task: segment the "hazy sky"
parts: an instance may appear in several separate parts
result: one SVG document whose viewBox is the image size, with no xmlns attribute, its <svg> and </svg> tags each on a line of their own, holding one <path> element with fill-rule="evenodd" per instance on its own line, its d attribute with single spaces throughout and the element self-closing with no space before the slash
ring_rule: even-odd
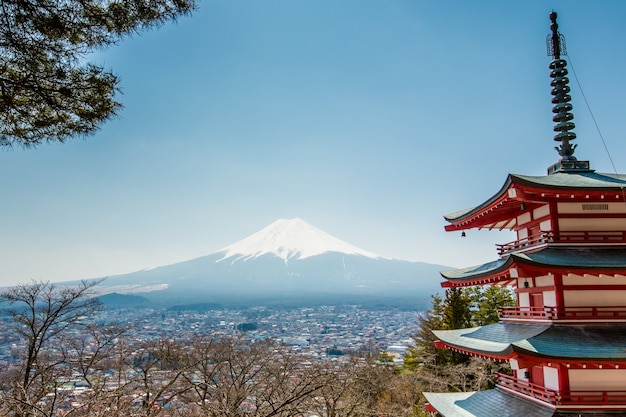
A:
<svg viewBox="0 0 626 417">
<path fill-rule="evenodd" d="M 558 11 L 560 30 L 566 38 L 570 68 L 574 68 L 619 172 L 626 172 L 624 122 L 626 111 L 626 1 L 360 0 L 203 0 L 194 16 L 127 40 L 90 58 L 121 76 L 124 108 L 119 118 L 106 123 L 96 135 L 61 145 L 45 145 L 33 150 L 0 150 L 2 221 L 0 225 L 0 286 L 36 279 L 65 280 L 112 275 L 194 258 L 214 252 L 261 229 L 277 219 L 299 217 L 344 241 L 387 257 L 464 267 L 498 258 L 494 244 L 514 240 L 507 232 L 469 232 L 467 237 L 445 232 L 442 215 L 479 204 L 499 190 L 509 172 L 540 176 L 558 159 L 552 129 L 548 63 L 545 44 L 551 9 Z M 571 80 L 579 159 L 588 159 L 599 172 L 614 171 L 573 74 Z"/>
</svg>

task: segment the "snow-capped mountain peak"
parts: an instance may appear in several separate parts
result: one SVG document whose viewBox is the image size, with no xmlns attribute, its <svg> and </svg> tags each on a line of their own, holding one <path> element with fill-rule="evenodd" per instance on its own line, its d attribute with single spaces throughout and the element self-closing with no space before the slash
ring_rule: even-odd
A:
<svg viewBox="0 0 626 417">
<path fill-rule="evenodd" d="M 217 262 L 234 257 L 245 260 L 252 259 L 267 254 L 272 254 L 282 259 L 286 262 L 290 259 L 302 259 L 328 252 L 338 252 L 348 254 L 354 254 L 376 259 L 383 258 L 378 255 L 359 248 L 334 237 L 299 218 L 281 219 L 276 221 L 258 232 L 231 245 L 219 251 L 224 256 Z"/>
</svg>

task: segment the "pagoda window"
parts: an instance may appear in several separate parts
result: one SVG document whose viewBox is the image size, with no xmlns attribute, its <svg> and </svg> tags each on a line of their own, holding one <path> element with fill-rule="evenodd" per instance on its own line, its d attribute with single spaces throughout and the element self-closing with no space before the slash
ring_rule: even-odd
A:
<svg viewBox="0 0 626 417">
<path fill-rule="evenodd" d="M 570 389 L 572 392 L 579 391 L 622 391 L 626 390 L 626 370 L 622 369 L 569 369 L 569 379 Z"/>
<path fill-rule="evenodd" d="M 518 294 L 518 303 L 519 307 L 524 307 L 529 308 L 530 306 L 530 298 L 529 293 L 525 292 Z"/>
<path fill-rule="evenodd" d="M 564 291 L 564 303 L 565 307 L 599 307 L 622 306 L 626 297 L 626 290 L 617 290 L 608 288 L 605 290 L 592 290 L 586 289 L 584 290 Z"/>
<path fill-rule="evenodd" d="M 626 214 L 626 206 L 622 203 L 582 203 L 578 202 L 576 203 L 558 203 L 557 206 L 559 214 L 590 214 L 596 216 L 599 214 L 611 213 L 609 214 Z"/>
<path fill-rule="evenodd" d="M 606 217 L 608 218 L 560 218 L 558 222 L 560 231 L 562 232 L 569 231 L 601 231 L 605 232 L 610 231 L 626 231 L 626 221 L 622 218 Z"/>
<path fill-rule="evenodd" d="M 530 212 L 527 212 L 522 214 L 517 217 L 517 223 L 518 225 L 522 225 L 530 222 L 531 220 L 531 216 Z"/>
<path fill-rule="evenodd" d="M 563 296 L 563 305 L 571 310 L 580 307 L 580 309 L 575 310 L 578 317 L 582 317 L 585 310 L 589 315 L 601 317 L 615 317 L 623 319 L 626 313 L 626 307 L 623 306 L 623 300 L 626 299 L 626 276 L 618 274 L 614 275 L 607 275 L 603 274 L 593 275 L 586 275 L 569 274 L 563 276 L 564 291 L 562 292 Z"/>
<path fill-rule="evenodd" d="M 601 274 L 598 276 L 593 276 L 593 277 L 574 274 L 563 275 L 563 284 L 569 286 L 585 285 L 589 285 L 591 278 L 594 286 L 619 285 L 626 285 L 626 276 L 622 275 L 607 275 Z"/>
<path fill-rule="evenodd" d="M 545 220 L 541 222 L 540 223 L 540 230 L 543 232 L 547 232 L 552 231 L 552 225 L 551 220 Z"/>
<path fill-rule="evenodd" d="M 516 378 L 518 380 L 525 382 L 529 382 L 530 376 L 530 374 L 527 368 L 522 368 L 524 369 L 518 369 L 513 371 Z"/>
<path fill-rule="evenodd" d="M 523 228 L 518 231 L 518 240 L 523 240 L 528 238 L 529 236 L 528 230 L 527 228 Z"/>
<path fill-rule="evenodd" d="M 561 389 L 559 385 L 559 372 L 558 368 L 543 366 L 544 380 L 544 386 L 545 388 L 557 391 Z"/>
<path fill-rule="evenodd" d="M 544 306 L 555 307 L 557 306 L 556 296 L 556 292 L 554 291 L 547 291 L 543 293 L 543 300 Z"/>
<path fill-rule="evenodd" d="M 535 279 L 536 286 L 539 287 L 550 287 L 554 286 L 554 277 L 551 275 L 546 275 L 544 276 L 540 276 Z"/>
<path fill-rule="evenodd" d="M 533 210 L 533 218 L 536 219 L 540 219 L 545 217 L 549 217 L 550 213 L 549 205 L 544 205 Z"/>
</svg>

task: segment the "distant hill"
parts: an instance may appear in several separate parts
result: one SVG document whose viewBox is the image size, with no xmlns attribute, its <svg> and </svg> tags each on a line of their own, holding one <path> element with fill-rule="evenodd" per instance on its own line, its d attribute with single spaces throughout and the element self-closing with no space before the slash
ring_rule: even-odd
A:
<svg viewBox="0 0 626 417">
<path fill-rule="evenodd" d="M 297 300 L 317 300 L 366 299 L 370 300 L 399 298 L 421 300 L 430 303 L 430 295 L 441 291 L 439 271 L 450 268 L 445 266 L 418 262 L 389 259 L 361 249 L 342 241 L 299 219 L 278 221 L 254 234 L 219 251 L 200 258 L 147 270 L 109 277 L 99 287 L 100 291 L 122 294 L 139 294 L 151 300 L 179 304 L 225 302 L 282 301 L 286 303 Z"/>
<path fill-rule="evenodd" d="M 146 298 L 142 296 L 125 294 L 113 293 L 108 293 L 110 294 L 105 294 L 98 297 L 102 304 L 106 306 L 113 307 L 142 307 L 150 304 L 150 301 Z"/>
<path fill-rule="evenodd" d="M 214 303 L 196 303 L 192 304 L 179 304 L 169 307 L 168 310 L 171 311 L 185 312 L 190 311 L 201 313 L 211 310 L 220 310 L 224 308 L 224 306 L 220 304 Z"/>
</svg>

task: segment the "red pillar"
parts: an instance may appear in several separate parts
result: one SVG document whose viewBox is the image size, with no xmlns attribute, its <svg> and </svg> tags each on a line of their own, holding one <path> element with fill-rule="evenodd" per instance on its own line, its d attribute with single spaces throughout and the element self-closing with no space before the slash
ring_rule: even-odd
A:
<svg viewBox="0 0 626 417">
<path fill-rule="evenodd" d="M 569 396 L 570 392 L 568 367 L 564 364 L 559 364 L 558 369 L 559 389 L 561 396 Z"/>
<path fill-rule="evenodd" d="M 555 291 L 556 305 L 557 308 L 563 308 L 564 306 L 563 282 L 563 278 L 561 273 L 555 273 L 554 276 Z"/>
</svg>

